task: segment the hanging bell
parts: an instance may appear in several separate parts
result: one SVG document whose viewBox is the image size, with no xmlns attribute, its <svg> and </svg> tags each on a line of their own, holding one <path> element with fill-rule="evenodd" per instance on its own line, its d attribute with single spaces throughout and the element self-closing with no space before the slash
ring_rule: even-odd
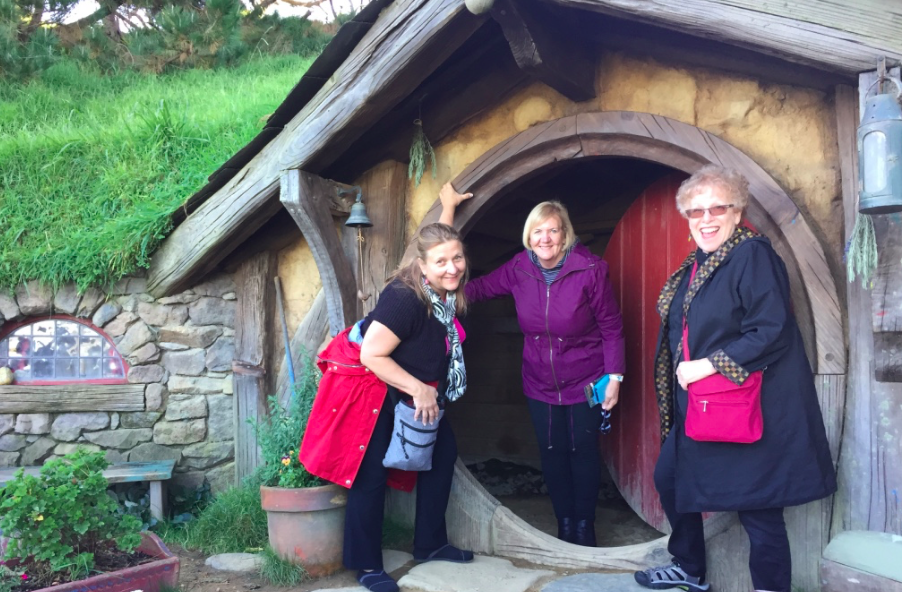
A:
<svg viewBox="0 0 902 592">
<path fill-rule="evenodd" d="M 352 205 L 349 217 L 345 223 L 345 226 L 361 228 L 366 227 L 372 227 L 373 225 L 367 215 L 365 206 L 359 199 Z"/>
<path fill-rule="evenodd" d="M 902 93 L 902 84 L 893 78 L 887 77 L 881 80 L 891 82 L 896 86 L 896 92 L 879 94 L 866 98 L 864 112 L 857 134 L 857 144 L 859 159 L 859 190 L 860 194 L 859 211 L 866 214 L 888 214 L 902 211 L 902 128 L 902 105 L 899 101 Z"/>
</svg>

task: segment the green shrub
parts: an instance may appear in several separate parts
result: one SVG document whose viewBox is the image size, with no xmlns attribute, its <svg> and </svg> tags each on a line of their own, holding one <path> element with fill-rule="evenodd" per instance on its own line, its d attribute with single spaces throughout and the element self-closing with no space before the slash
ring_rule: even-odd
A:
<svg viewBox="0 0 902 592">
<path fill-rule="evenodd" d="M 26 558 L 33 555 L 34 560 L 46 564 L 53 572 L 68 572 L 70 579 L 77 580 L 87 576 L 94 567 L 94 553 L 103 542 L 114 540 L 121 551 L 132 552 L 140 543 L 141 522 L 133 516 L 119 515 L 117 503 L 107 494 L 108 483 L 102 472 L 109 464 L 102 453 L 79 450 L 62 458 L 49 461 L 43 465 L 38 477 L 27 475 L 20 469 L 0 492 L 0 529 L 11 537 L 6 552 L 6 558 Z"/>
<path fill-rule="evenodd" d="M 263 485 L 276 487 L 297 488 L 318 486 L 324 483 L 321 479 L 310 474 L 298 460 L 299 447 L 305 431 L 318 386 L 319 374 L 311 358 L 307 358 L 302 366 L 287 407 L 283 408 L 275 396 L 269 397 L 269 414 L 254 425 L 263 462 L 257 469 L 255 477 Z"/>
<path fill-rule="evenodd" d="M 178 544 L 186 548 L 197 549 L 206 554 L 212 554 L 258 550 L 267 544 L 268 536 L 266 515 L 260 504 L 259 486 L 247 482 L 238 487 L 231 488 L 217 495 L 203 510 L 196 519 L 182 524 L 163 523 L 154 528 L 165 542 Z"/>
</svg>

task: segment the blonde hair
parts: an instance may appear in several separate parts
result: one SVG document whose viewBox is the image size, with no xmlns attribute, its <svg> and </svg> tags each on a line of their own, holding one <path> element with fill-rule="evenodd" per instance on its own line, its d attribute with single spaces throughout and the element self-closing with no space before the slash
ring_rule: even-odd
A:
<svg viewBox="0 0 902 592">
<path fill-rule="evenodd" d="M 535 206 L 529 214 L 525 223 L 522 238 L 524 247 L 528 250 L 532 250 L 530 243 L 530 236 L 535 227 L 543 223 L 550 218 L 554 216 L 558 217 L 561 223 L 561 228 L 563 235 L 563 239 L 562 250 L 565 252 L 576 243 L 576 238 L 572 224 L 566 207 L 560 201 L 555 200 L 543 202 Z"/>
<path fill-rule="evenodd" d="M 725 200 L 733 204 L 736 209 L 743 214 L 748 205 L 749 197 L 748 182 L 744 175 L 735 170 L 713 164 L 709 164 L 700 169 L 682 183 L 676 195 L 676 204 L 679 211 L 683 213 L 687 210 L 693 197 L 709 189 L 720 189 Z"/>
<path fill-rule="evenodd" d="M 464 248 L 464 243 L 459 232 L 451 226 L 439 223 L 433 223 L 423 227 L 413 238 L 410 243 L 415 249 L 417 256 L 404 265 L 403 261 L 401 265 L 388 279 L 387 284 L 396 279 L 414 291 L 418 297 L 426 306 L 428 314 L 433 314 L 430 300 L 423 287 L 422 274 L 418 260 L 426 261 L 428 251 L 437 246 L 452 241 L 458 241 Z M 464 315 L 469 305 L 465 295 L 465 287 L 469 277 L 469 262 L 464 251 L 466 269 L 456 291 L 456 315 Z"/>
</svg>

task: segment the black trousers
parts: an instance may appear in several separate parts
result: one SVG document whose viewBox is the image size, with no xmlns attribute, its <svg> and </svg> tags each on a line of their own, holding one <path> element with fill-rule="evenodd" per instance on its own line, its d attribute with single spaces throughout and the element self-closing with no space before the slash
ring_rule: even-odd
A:
<svg viewBox="0 0 902 592">
<path fill-rule="evenodd" d="M 594 521 L 601 480 L 601 461 L 598 446 L 598 428 L 601 422 L 601 406 L 590 408 L 587 403 L 568 405 L 552 405 L 527 398 L 529 408 L 539 446 L 543 474 L 557 519 L 567 518 Z"/>
<path fill-rule="evenodd" d="M 750 540 L 749 568 L 755 589 L 776 592 L 791 592 L 791 560 L 789 544 L 782 508 L 738 511 L 738 517 Z M 705 541 L 701 513 L 679 513 L 676 508 L 676 493 L 675 472 L 676 462 L 675 427 L 666 440 L 655 468 L 654 480 L 663 507 L 672 528 L 668 551 L 688 574 L 697 577 L 706 574 Z"/>
<path fill-rule="evenodd" d="M 390 398 L 386 397 L 365 454 L 352 487 L 348 492 L 343 549 L 343 562 L 348 569 L 383 569 L 381 545 L 386 486 L 388 470 L 381 464 L 391 439 L 394 416 Z M 448 543 L 445 518 L 457 452 L 456 440 L 447 418 L 440 420 L 433 457 L 433 468 L 429 471 L 419 472 L 417 478 L 414 553 L 425 555 Z"/>
</svg>

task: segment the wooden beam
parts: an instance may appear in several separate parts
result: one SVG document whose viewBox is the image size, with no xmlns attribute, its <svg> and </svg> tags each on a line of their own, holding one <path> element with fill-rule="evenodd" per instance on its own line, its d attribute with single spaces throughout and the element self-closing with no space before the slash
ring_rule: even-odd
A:
<svg viewBox="0 0 902 592">
<path fill-rule="evenodd" d="M 326 84 L 286 126 L 282 133 L 269 143 L 237 174 L 193 212 L 163 243 L 154 256 L 148 276 L 148 292 L 158 297 L 175 293 L 210 271 L 226 256 L 249 237 L 282 206 L 276 199 L 282 170 L 296 168 L 319 172 L 353 144 L 359 137 L 413 90 L 467 39 L 486 20 L 469 13 L 460 0 L 398 0 L 384 9 L 376 22 L 333 76 L 334 83 Z"/>
<path fill-rule="evenodd" d="M 751 49 L 825 70 L 854 74 L 873 68 L 881 54 L 894 61 L 902 60 L 902 42 L 898 32 L 902 17 L 902 5 L 891 0 L 860 0 L 853 6 L 839 0 L 762 2 L 755 0 L 656 0 L 652 2 L 638 2 L 634 0 L 550 0 L 558 5 L 599 12 L 631 20 L 637 20 Z"/>
<path fill-rule="evenodd" d="M 496 0 L 491 15 L 501 26 L 517 64 L 522 70 L 574 101 L 579 102 L 595 98 L 595 58 L 579 35 L 567 35 L 571 24 L 561 19 L 559 14 L 551 14 L 546 6 L 534 0 Z"/>
<path fill-rule="evenodd" d="M 319 271 L 326 297 L 331 335 L 335 335 L 356 320 L 356 283 L 351 266 L 343 251 L 329 210 L 330 194 L 335 189 L 332 183 L 314 174 L 292 169 L 284 172 L 282 176 L 280 200 L 297 224 L 310 248 Z"/>
<path fill-rule="evenodd" d="M 237 308 L 235 332 L 235 350 L 233 363 L 234 417 L 236 462 L 236 483 L 253 473 L 262 460 L 253 425 L 258 419 L 266 414 L 266 397 L 270 393 L 273 380 L 271 367 L 273 341 L 271 329 L 274 325 L 275 307 L 275 295 L 274 280 L 277 268 L 277 258 L 273 252 L 262 252 L 246 260 L 239 267 L 235 274 L 237 298 Z"/>
<path fill-rule="evenodd" d="M 54 413 L 103 411 L 132 412 L 145 410 L 144 384 L 100 385 L 87 385 L 70 384 L 66 385 L 31 386 L 19 385 L 0 386 L 0 413 Z"/>
</svg>

